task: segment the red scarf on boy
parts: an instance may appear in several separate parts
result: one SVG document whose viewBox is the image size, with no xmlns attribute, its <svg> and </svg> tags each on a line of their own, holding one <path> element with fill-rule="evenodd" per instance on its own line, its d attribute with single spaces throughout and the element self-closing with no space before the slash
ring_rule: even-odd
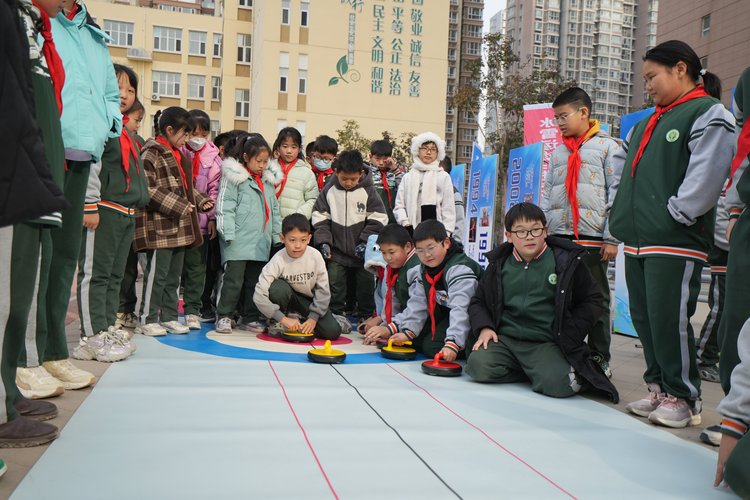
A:
<svg viewBox="0 0 750 500">
<path fill-rule="evenodd" d="M 726 189 L 728 190 L 732 184 L 734 175 L 743 161 L 750 155 L 750 119 L 747 119 L 743 125 L 738 138 L 737 152 L 732 161 L 729 182 Z"/>
<path fill-rule="evenodd" d="M 328 170 L 324 171 L 316 171 L 317 179 L 319 190 L 322 190 L 325 184 L 325 176 L 333 174 L 333 170 L 334 169 L 330 168 Z"/>
<path fill-rule="evenodd" d="M 578 237 L 578 225 L 580 218 L 579 207 L 577 197 L 578 180 L 581 166 L 580 148 L 586 142 L 600 131 L 599 120 L 589 120 L 590 126 L 588 130 L 579 138 L 562 136 L 563 143 L 570 152 L 568 159 L 568 166 L 566 180 L 566 190 L 571 208 L 573 220 L 573 230 L 576 240 Z"/>
<path fill-rule="evenodd" d="M 59 55 L 56 49 L 52 35 L 50 19 L 49 15 L 43 10 L 35 0 L 32 0 L 34 5 L 39 10 L 42 22 L 42 26 L 40 33 L 44 41 L 42 51 L 49 70 L 60 116 L 62 113 L 63 106 L 61 94 L 65 79 L 65 73 L 63 64 Z"/>
<path fill-rule="evenodd" d="M 261 174 L 253 174 L 250 170 L 246 168 L 247 171 L 251 178 L 255 180 L 261 192 L 264 205 L 265 212 L 264 231 L 270 216 L 270 208 L 267 201 L 265 197 L 264 189 L 264 185 Z"/>
<path fill-rule="evenodd" d="M 382 184 L 385 191 L 386 192 L 389 205 L 392 205 L 392 199 L 390 187 L 388 183 L 387 176 L 387 170 L 380 169 L 381 179 Z"/>
<path fill-rule="evenodd" d="M 281 168 L 283 175 L 283 179 L 280 184 L 280 186 L 276 194 L 276 198 L 279 199 L 284 190 L 286 184 L 288 180 L 288 175 L 292 168 L 297 164 L 298 158 L 295 158 L 292 162 L 287 165 L 284 164 L 283 160 L 279 157 L 278 162 Z"/>
<path fill-rule="evenodd" d="M 698 85 L 692 90 L 683 96 L 667 106 L 656 106 L 655 112 L 650 116 L 637 151 L 632 164 L 631 176 L 635 175 L 637 165 L 641 158 L 659 120 L 663 115 L 672 109 L 684 103 L 697 98 L 709 96 L 702 85 Z"/>
<path fill-rule="evenodd" d="M 125 126 L 129 121 L 128 115 L 123 115 L 123 124 L 119 140 L 121 151 L 122 164 L 126 179 L 126 192 L 129 191 L 130 181 L 130 176 L 129 172 L 131 160 L 134 156 L 136 163 L 135 167 L 137 175 L 140 175 L 138 164 L 139 153 L 137 148 L 127 131 Z"/>
<path fill-rule="evenodd" d="M 445 269 L 441 269 L 434 277 L 430 276 L 429 272 L 425 272 L 425 278 L 430 286 L 427 304 L 431 323 L 432 340 L 435 340 L 436 326 L 435 314 L 436 302 L 436 285 L 441 279 L 444 273 Z"/>
<path fill-rule="evenodd" d="M 160 135 L 156 137 L 156 141 L 165 147 L 170 150 L 174 157 L 178 166 L 182 181 L 186 191 L 188 190 L 188 184 L 186 175 L 182 166 L 181 159 L 181 155 L 180 151 L 172 146 L 163 136 Z"/>
</svg>

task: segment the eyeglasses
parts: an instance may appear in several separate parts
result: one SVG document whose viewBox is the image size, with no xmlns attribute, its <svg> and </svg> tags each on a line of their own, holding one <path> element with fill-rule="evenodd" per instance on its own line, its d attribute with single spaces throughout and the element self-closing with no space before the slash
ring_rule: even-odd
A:
<svg viewBox="0 0 750 500">
<path fill-rule="evenodd" d="M 423 146 L 418 149 L 421 151 L 429 153 L 437 153 L 437 148 L 433 147 L 427 147 Z"/>
<path fill-rule="evenodd" d="M 434 255 L 435 251 L 443 244 L 435 244 L 423 249 L 416 249 L 415 252 L 418 256 L 429 255 Z"/>
<path fill-rule="evenodd" d="M 575 114 L 581 111 L 583 108 L 578 108 L 575 112 L 568 114 L 567 113 L 557 116 L 553 117 L 558 124 L 562 124 L 566 123 L 569 118 Z"/>
<path fill-rule="evenodd" d="M 526 239 L 529 234 L 533 237 L 538 237 L 542 235 L 545 228 L 534 228 L 530 230 L 524 230 L 508 231 L 512 234 L 521 239 Z"/>
</svg>

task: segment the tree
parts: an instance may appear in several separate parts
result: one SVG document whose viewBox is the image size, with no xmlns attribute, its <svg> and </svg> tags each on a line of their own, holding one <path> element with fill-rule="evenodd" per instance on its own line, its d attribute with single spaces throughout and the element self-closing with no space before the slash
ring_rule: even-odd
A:
<svg viewBox="0 0 750 500">
<path fill-rule="evenodd" d="M 336 131 L 339 151 L 348 150 L 358 150 L 362 154 L 364 158 L 367 158 L 370 150 L 371 140 L 363 136 L 360 131 L 360 124 L 355 120 L 348 119 L 344 121 L 344 124 L 342 128 Z"/>
<path fill-rule="evenodd" d="M 382 138 L 387 140 L 392 143 L 394 147 L 393 152 L 393 158 L 396 164 L 408 169 L 412 165 L 411 143 L 412 139 L 416 134 L 413 132 L 404 132 L 397 138 L 393 137 L 391 133 L 387 130 L 382 132 Z"/>
</svg>

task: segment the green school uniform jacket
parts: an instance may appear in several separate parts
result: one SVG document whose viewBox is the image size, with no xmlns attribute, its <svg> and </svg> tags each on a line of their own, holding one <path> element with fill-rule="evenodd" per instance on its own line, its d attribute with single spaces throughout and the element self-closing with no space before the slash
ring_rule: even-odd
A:
<svg viewBox="0 0 750 500">
<path fill-rule="evenodd" d="M 715 207 L 729 170 L 734 148 L 734 119 L 719 101 L 710 97 L 701 97 L 682 104 L 665 113 L 657 124 L 634 174 L 632 172 L 632 162 L 641 142 L 648 118 L 641 121 L 634 128 L 615 157 L 616 170 L 621 173 L 609 219 L 611 235 L 625 244 L 625 254 L 636 257 L 667 256 L 690 259 L 705 262 L 713 241 Z"/>
<path fill-rule="evenodd" d="M 413 249 L 403 267 L 399 271 L 394 288 L 392 308 L 392 319 L 405 308 L 413 286 L 417 281 L 421 264 Z M 375 294 L 376 310 L 378 315 L 385 322 L 384 310 L 385 304 L 385 298 L 387 294 L 387 285 L 386 281 L 387 269 L 383 271 L 383 277 L 377 279 Z"/>
</svg>

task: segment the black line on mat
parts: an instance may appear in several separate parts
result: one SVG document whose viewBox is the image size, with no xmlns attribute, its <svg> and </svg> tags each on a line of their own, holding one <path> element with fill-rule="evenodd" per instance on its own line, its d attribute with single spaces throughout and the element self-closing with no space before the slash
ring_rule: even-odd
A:
<svg viewBox="0 0 750 500">
<path fill-rule="evenodd" d="M 367 405 L 380 419 L 386 426 L 392 430 L 401 441 L 425 466 L 440 482 L 458 498 L 463 499 L 427 462 L 402 436 L 397 429 L 392 426 L 373 406 L 362 394 L 359 389 L 355 386 L 332 364 L 331 366 L 351 388 L 355 390 L 358 395 Z"/>
</svg>

